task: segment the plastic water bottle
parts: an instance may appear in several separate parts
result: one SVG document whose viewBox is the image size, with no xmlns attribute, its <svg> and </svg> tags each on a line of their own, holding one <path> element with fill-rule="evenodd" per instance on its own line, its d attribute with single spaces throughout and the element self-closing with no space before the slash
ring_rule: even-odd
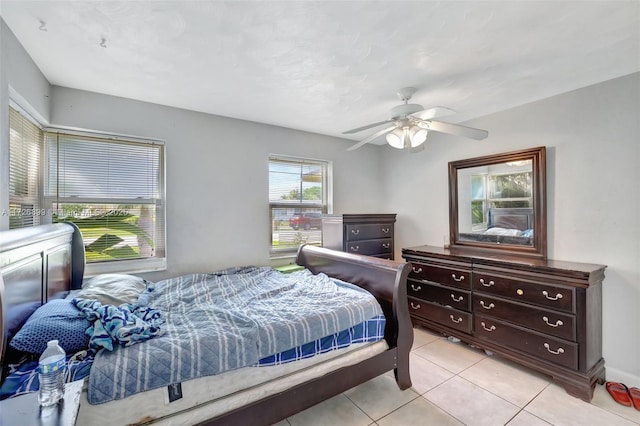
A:
<svg viewBox="0 0 640 426">
<path fill-rule="evenodd" d="M 59 400 L 63 398 L 66 369 L 66 356 L 65 352 L 58 344 L 58 340 L 52 340 L 47 343 L 47 347 L 39 359 L 39 402 L 41 406 L 51 406 L 57 404 Z"/>
</svg>

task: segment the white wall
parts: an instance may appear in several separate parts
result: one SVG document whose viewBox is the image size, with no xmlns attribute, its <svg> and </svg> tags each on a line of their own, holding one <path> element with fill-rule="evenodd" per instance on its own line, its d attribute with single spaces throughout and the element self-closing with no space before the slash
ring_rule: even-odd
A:
<svg viewBox="0 0 640 426">
<path fill-rule="evenodd" d="M 211 271 L 234 265 L 269 264 L 270 226 L 268 203 L 268 154 L 277 154 L 329 160 L 333 162 L 334 213 L 381 213 L 382 196 L 379 172 L 380 150 L 370 145 L 355 152 L 346 152 L 351 141 L 277 127 L 227 118 L 54 86 L 52 90 L 52 122 L 58 125 L 162 139 L 166 141 L 167 229 L 168 271 L 161 273 L 147 274 L 152 279 L 199 271 Z"/>
<path fill-rule="evenodd" d="M 608 380 L 620 380 L 631 386 L 640 386 L 640 333 L 636 328 L 640 321 L 640 100 L 640 72 L 631 75 L 474 120 L 466 124 L 488 130 L 489 137 L 483 141 L 465 140 L 446 135 L 429 135 L 427 147 L 422 153 L 412 155 L 385 148 L 384 167 L 388 207 L 398 213 L 396 248 L 427 244 L 441 246 L 449 228 L 447 162 L 456 160 L 545 145 L 547 150 L 548 257 L 552 259 L 607 265 L 603 287 L 603 323 L 604 355 Z"/>
</svg>

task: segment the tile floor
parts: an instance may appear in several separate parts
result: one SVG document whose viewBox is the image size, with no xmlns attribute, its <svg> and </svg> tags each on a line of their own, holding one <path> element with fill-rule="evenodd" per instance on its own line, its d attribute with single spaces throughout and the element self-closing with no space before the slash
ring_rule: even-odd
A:
<svg viewBox="0 0 640 426">
<path fill-rule="evenodd" d="M 587 426 L 640 425 L 640 411 L 616 403 L 602 386 L 597 386 L 591 404 L 570 396 L 560 387 L 550 382 L 549 378 L 495 356 L 489 356 L 462 343 L 453 343 L 422 328 L 415 328 L 411 358 L 412 388 L 404 391 L 397 388 L 392 372 L 380 376 L 278 423 L 277 426 L 344 425 L 362 426 L 375 425 L 383 426 L 424 425 L 491 425 L 527 426 L 570 425 Z"/>
</svg>

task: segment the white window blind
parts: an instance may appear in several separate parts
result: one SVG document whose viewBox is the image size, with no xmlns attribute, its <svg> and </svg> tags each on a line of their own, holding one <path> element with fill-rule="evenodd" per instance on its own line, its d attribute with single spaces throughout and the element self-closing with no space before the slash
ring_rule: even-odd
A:
<svg viewBox="0 0 640 426">
<path fill-rule="evenodd" d="M 9 114 L 9 210 L 2 213 L 9 215 L 9 229 L 38 225 L 44 215 L 45 210 L 41 209 L 40 200 L 40 173 L 41 167 L 40 156 L 43 140 L 43 133 L 40 128 L 16 110 L 10 107 Z"/>
<path fill-rule="evenodd" d="M 329 163 L 325 161 L 288 157 L 273 156 L 269 157 L 269 198 L 272 228 L 272 236 L 271 251 L 272 257 L 295 252 L 300 244 L 306 243 L 318 245 L 322 245 L 321 215 L 329 211 Z"/>
<path fill-rule="evenodd" d="M 46 179 L 45 197 L 53 212 L 52 222 L 71 221 L 78 225 L 83 235 L 88 263 L 165 257 L 164 158 L 164 146 L 161 142 L 132 141 L 59 133 L 45 133 L 46 157 Z"/>
</svg>

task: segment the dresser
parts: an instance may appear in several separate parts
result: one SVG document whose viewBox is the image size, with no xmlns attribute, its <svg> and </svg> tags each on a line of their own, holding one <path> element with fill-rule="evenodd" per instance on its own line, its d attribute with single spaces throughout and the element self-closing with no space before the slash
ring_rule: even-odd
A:
<svg viewBox="0 0 640 426">
<path fill-rule="evenodd" d="M 402 257 L 413 265 L 407 284 L 409 309 L 413 322 L 501 356 L 550 376 L 570 394 L 586 401 L 591 401 L 596 382 L 603 383 L 605 379 L 604 361 L 602 357 L 602 287 L 605 266 L 601 265 L 517 257 L 506 255 L 484 255 L 469 251 L 428 246 L 421 246 L 402 249 Z"/>
<path fill-rule="evenodd" d="M 322 235 L 323 247 L 353 253 L 394 260 L 394 225 L 396 218 L 396 214 L 343 214 L 341 215 L 322 215 Z"/>
</svg>

